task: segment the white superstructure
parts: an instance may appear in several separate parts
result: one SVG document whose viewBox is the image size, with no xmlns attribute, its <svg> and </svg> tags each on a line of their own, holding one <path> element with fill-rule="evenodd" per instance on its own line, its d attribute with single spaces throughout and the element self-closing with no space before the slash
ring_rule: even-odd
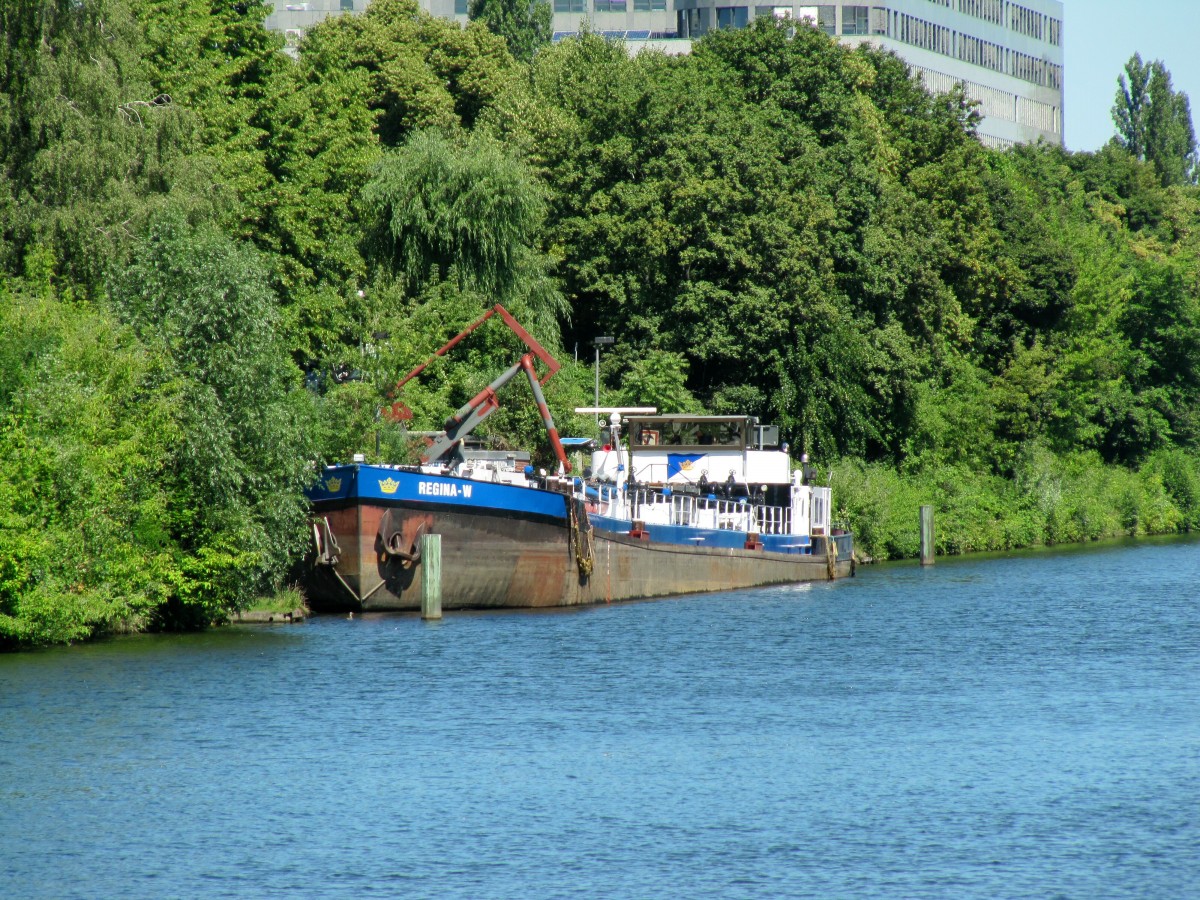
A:
<svg viewBox="0 0 1200 900">
<path fill-rule="evenodd" d="M 822 536 L 830 534 L 831 488 L 808 483 L 814 472 L 806 467 L 793 473 L 787 451 L 778 447 L 778 429 L 760 426 L 754 417 L 677 415 L 620 417 L 612 415 L 604 447 L 593 453 L 590 478 L 597 514 L 641 523 L 756 533 L 766 535 Z"/>
</svg>

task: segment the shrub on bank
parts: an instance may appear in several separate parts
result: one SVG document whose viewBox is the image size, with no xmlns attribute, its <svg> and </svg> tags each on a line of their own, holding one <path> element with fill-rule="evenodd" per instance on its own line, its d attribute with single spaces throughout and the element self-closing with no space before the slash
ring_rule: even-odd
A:
<svg viewBox="0 0 1200 900">
<path fill-rule="evenodd" d="M 1135 469 L 1106 465 L 1094 454 L 1055 455 L 1040 447 L 1029 447 L 1018 461 L 1010 479 L 957 466 L 940 466 L 905 474 L 883 464 L 842 459 L 833 468 L 833 483 L 838 517 L 852 527 L 860 553 L 881 560 L 916 557 L 919 553 L 918 507 L 927 503 L 935 507 L 935 541 L 938 554 L 957 554 L 1090 541 L 1113 537 L 1180 533 L 1200 527 L 1200 459 L 1178 449 L 1159 451 Z"/>
</svg>

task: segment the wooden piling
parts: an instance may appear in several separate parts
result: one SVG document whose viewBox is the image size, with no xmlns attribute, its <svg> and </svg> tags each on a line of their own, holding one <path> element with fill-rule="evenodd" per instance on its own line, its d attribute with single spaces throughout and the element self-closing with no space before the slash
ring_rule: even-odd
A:
<svg viewBox="0 0 1200 900">
<path fill-rule="evenodd" d="M 422 620 L 442 619 L 441 562 L 441 534 L 423 534 L 420 539 L 421 579 L 421 608 Z"/>
<path fill-rule="evenodd" d="M 934 565 L 934 523 L 933 506 L 923 504 L 920 508 L 920 548 L 921 566 Z"/>
</svg>

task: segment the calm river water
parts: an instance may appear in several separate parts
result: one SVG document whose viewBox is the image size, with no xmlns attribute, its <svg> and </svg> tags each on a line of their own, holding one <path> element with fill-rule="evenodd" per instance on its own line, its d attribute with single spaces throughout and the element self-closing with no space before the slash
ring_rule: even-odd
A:
<svg viewBox="0 0 1200 900">
<path fill-rule="evenodd" d="M 864 569 L 854 581 L 548 613 L 452 614 L 436 625 L 406 616 L 319 618 L 304 625 L 188 636 L 131 638 L 43 653 L 0 657 L 0 897 L 566 897 L 1200 898 L 1200 543 L 1171 541 L 1074 552 Z"/>
</svg>

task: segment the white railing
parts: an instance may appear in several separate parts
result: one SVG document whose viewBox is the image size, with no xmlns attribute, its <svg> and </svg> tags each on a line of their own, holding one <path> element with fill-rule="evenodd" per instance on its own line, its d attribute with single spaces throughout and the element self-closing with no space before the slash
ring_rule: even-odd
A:
<svg viewBox="0 0 1200 900">
<path fill-rule="evenodd" d="M 758 526 L 757 530 L 762 534 L 792 534 L 791 508 L 771 506 L 759 506 L 754 508 Z"/>
<path fill-rule="evenodd" d="M 594 500 L 598 514 L 609 517 L 641 521 L 648 525 L 674 525 L 765 534 L 792 534 L 792 511 L 785 507 L 755 505 L 741 500 L 713 499 L 702 499 L 690 494 L 664 494 L 642 488 L 623 496 L 612 485 L 601 485 L 597 488 L 598 496 Z"/>
<path fill-rule="evenodd" d="M 624 505 L 621 501 L 622 499 L 613 485 L 601 484 L 595 488 L 598 497 L 594 498 L 597 513 L 601 515 L 616 518 L 624 518 Z"/>
</svg>

